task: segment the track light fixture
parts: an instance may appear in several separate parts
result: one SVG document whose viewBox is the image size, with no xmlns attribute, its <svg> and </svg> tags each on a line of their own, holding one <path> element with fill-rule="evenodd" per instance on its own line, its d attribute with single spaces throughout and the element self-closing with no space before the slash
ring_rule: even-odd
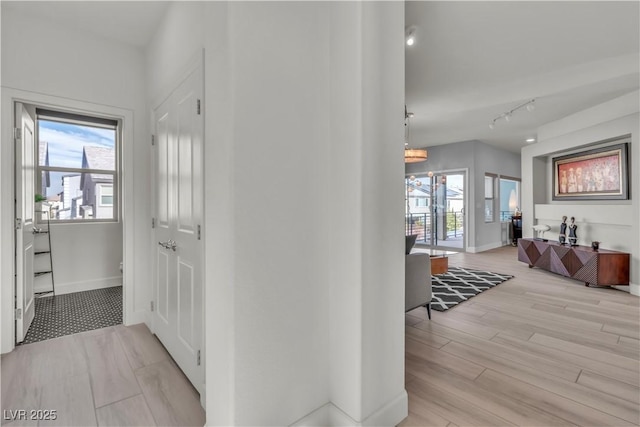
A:
<svg viewBox="0 0 640 427">
<path fill-rule="evenodd" d="M 498 120 L 503 119 L 508 123 L 512 119 L 513 113 L 520 109 L 525 108 L 531 113 L 535 108 L 535 98 L 528 101 L 519 105 L 508 111 L 501 114 L 492 120 L 493 121 L 489 124 L 489 128 L 493 130 Z"/>
</svg>

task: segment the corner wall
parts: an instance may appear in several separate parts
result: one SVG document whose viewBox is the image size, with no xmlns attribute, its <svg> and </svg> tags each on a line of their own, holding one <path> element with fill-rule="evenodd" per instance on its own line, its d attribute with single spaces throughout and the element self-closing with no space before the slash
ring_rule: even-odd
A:
<svg viewBox="0 0 640 427">
<path fill-rule="evenodd" d="M 533 237 L 532 226 L 537 223 L 550 225 L 551 229 L 546 236 L 552 240 L 558 233 L 562 215 L 577 218 L 579 244 L 589 245 L 592 240 L 599 240 L 602 247 L 631 253 L 631 286 L 619 288 L 640 296 L 640 219 L 640 144 L 639 140 L 640 118 L 640 92 L 636 91 L 623 96 L 540 127 L 538 131 L 538 143 L 525 147 L 522 151 L 522 176 L 523 212 L 534 212 L 533 216 L 523 216 L 523 237 Z M 630 134 L 629 170 L 630 200 L 592 201 L 552 201 L 552 158 L 560 154 L 591 148 L 599 142 Z"/>
<path fill-rule="evenodd" d="M 207 425 L 271 425 L 310 424 L 395 425 L 407 415 L 407 398 L 404 388 L 404 294 L 402 220 L 402 143 L 403 115 L 403 3 L 247 2 L 207 2 L 203 4 L 173 3 L 146 54 L 148 74 L 163 68 L 147 85 L 151 104 L 199 47 L 205 49 L 205 149 L 206 345 Z M 161 48 L 172 33 L 183 42 Z"/>
</svg>

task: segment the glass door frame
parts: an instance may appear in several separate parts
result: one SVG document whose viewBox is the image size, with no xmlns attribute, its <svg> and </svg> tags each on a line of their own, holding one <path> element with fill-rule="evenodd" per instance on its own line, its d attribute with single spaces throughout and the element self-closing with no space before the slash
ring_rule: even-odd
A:
<svg viewBox="0 0 640 427">
<path fill-rule="evenodd" d="M 430 191 L 429 204 L 429 238 L 428 243 L 425 235 L 425 241 L 417 241 L 416 244 L 423 247 L 433 249 L 451 251 L 466 252 L 468 237 L 468 217 L 468 207 L 469 177 L 468 168 L 457 168 L 444 170 L 413 173 L 405 174 L 405 189 L 406 203 L 410 205 L 409 188 L 409 184 L 408 179 L 413 175 L 424 184 L 428 183 Z M 463 206 L 462 210 L 463 214 L 463 229 L 462 246 L 454 246 L 443 244 L 437 238 L 437 229 L 432 225 L 437 224 L 437 215 L 435 209 L 434 201 L 435 195 L 432 189 L 436 179 L 444 175 L 463 175 Z M 405 214 L 405 217 L 410 214 L 410 208 Z M 408 220 L 412 220 L 411 216 Z"/>
</svg>

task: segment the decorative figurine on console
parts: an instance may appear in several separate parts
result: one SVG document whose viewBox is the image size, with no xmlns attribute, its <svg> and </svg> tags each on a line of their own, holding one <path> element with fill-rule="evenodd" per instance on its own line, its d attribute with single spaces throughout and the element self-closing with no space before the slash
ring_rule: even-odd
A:
<svg viewBox="0 0 640 427">
<path fill-rule="evenodd" d="M 569 235 L 568 239 L 571 246 L 577 246 L 577 236 L 576 234 L 577 226 L 575 223 L 575 218 L 571 216 L 571 222 L 568 227 L 569 229 Z"/>
<path fill-rule="evenodd" d="M 562 222 L 560 226 L 559 243 L 563 245 L 566 243 L 566 232 L 567 226 L 566 219 L 567 221 L 567 216 L 563 216 L 562 218 Z"/>
<path fill-rule="evenodd" d="M 550 226 L 545 224 L 537 224 L 532 227 L 535 232 L 536 232 L 536 236 L 534 240 L 544 241 L 545 242 L 549 240 L 544 238 L 544 233 L 549 230 L 550 230 Z"/>
</svg>

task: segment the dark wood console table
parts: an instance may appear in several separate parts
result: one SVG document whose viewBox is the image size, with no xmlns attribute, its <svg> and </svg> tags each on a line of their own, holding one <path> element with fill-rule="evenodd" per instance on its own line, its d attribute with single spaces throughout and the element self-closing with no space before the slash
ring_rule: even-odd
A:
<svg viewBox="0 0 640 427">
<path fill-rule="evenodd" d="M 600 249 L 596 251 L 587 246 L 576 246 L 562 245 L 558 242 L 544 241 L 528 238 L 518 239 L 518 260 L 529 264 L 529 268 L 537 267 L 584 282 L 586 286 L 590 284 L 601 286 L 624 285 L 629 285 L 630 254 L 611 250 Z"/>
</svg>

